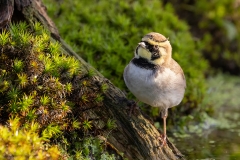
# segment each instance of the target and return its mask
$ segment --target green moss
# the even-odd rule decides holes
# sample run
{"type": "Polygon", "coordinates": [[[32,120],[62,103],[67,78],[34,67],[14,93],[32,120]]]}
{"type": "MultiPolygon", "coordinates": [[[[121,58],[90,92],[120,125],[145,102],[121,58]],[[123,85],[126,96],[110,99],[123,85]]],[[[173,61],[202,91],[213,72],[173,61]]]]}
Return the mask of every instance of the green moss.
{"type": "MultiPolygon", "coordinates": [[[[141,38],[146,34],[153,31],[161,33],[170,39],[173,49],[173,58],[183,67],[187,81],[187,87],[185,97],[181,106],[176,109],[178,113],[190,112],[193,108],[197,108],[204,96],[205,92],[205,86],[204,73],[206,70],[208,65],[197,48],[200,44],[197,43],[190,33],[188,25],[177,18],[179,17],[175,14],[173,6],[169,4],[163,5],[159,0],[143,1],[119,1],[115,0],[110,3],[106,0],[100,1],[91,0],[93,1],[85,0],[80,2],[76,0],[70,2],[60,1],[54,1],[44,0],[50,15],[58,27],[63,38],[70,44],[71,44],[77,53],[109,79],[117,86],[123,90],[127,90],[122,77],[124,68],[134,56],[134,51],[141,38]]],[[[154,109],[152,115],[158,115],[156,111],[154,109]]]]}
{"type": "Polygon", "coordinates": [[[191,30],[194,36],[198,38],[200,43],[200,47],[202,52],[205,56],[210,62],[212,66],[220,68],[224,71],[229,72],[233,74],[239,74],[240,62],[239,54],[240,50],[240,35],[238,34],[240,30],[240,25],[239,21],[240,9],[239,11],[240,5],[236,0],[215,0],[209,1],[205,0],[201,1],[195,1],[187,0],[180,4],[174,5],[179,2],[175,0],[171,0],[167,3],[172,3],[177,12],[179,16],[183,19],[191,26],[191,30]]]}
{"type": "Polygon", "coordinates": [[[0,159],[23,159],[36,160],[51,159],[56,160],[61,157],[60,156],[60,152],[57,146],[52,146],[48,147],[43,143],[42,138],[43,137],[39,137],[38,133],[36,131],[38,127],[36,123],[32,123],[32,124],[28,129],[20,127],[20,119],[18,118],[13,118],[15,119],[11,119],[7,122],[9,123],[9,127],[4,126],[0,125],[0,159]]]}
{"type": "Polygon", "coordinates": [[[76,149],[78,150],[75,150],[75,156],[70,158],[74,159],[87,160],[91,160],[93,156],[94,158],[101,160],[114,160],[116,159],[114,155],[106,152],[104,152],[104,145],[105,145],[103,141],[99,139],[90,138],[86,138],[82,140],[82,143],[76,143],[76,149]],[[103,154],[98,154],[101,153],[103,154]]]}
{"type": "Polygon", "coordinates": [[[112,119],[108,119],[107,124],[106,122],[106,126],[108,129],[112,129],[116,127],[116,121],[112,119]]]}
{"type": "MultiPolygon", "coordinates": [[[[103,97],[102,93],[107,90],[107,86],[100,87],[96,84],[93,71],[86,73],[82,73],[81,68],[81,63],[73,57],[64,55],[61,51],[61,47],[59,43],[50,40],[50,35],[40,24],[35,23],[33,28],[28,27],[25,23],[11,24],[10,30],[3,30],[0,34],[0,113],[1,117],[0,132],[4,134],[0,134],[0,145],[5,147],[0,148],[0,159],[11,159],[10,156],[19,159],[56,159],[66,157],[71,157],[75,158],[87,148],[76,148],[76,142],[84,147],[85,143],[84,139],[93,139],[98,142],[98,138],[93,138],[99,134],[91,131],[96,129],[95,120],[88,120],[90,115],[84,113],[88,110],[102,106],[103,97]],[[25,152],[16,151],[17,147],[24,148],[28,147],[25,152]],[[11,137],[8,141],[1,141],[2,138],[11,137]],[[30,136],[22,138],[25,134],[30,136]],[[14,124],[6,125],[15,122],[16,126],[14,124]],[[22,136],[16,136],[17,133],[22,136]],[[33,139],[38,141],[31,141],[33,139]]],[[[97,157],[105,156],[110,159],[115,155],[109,155],[104,147],[102,143],[97,143],[93,146],[100,149],[96,151],[89,151],[89,155],[94,153],[97,157]]],[[[83,159],[90,156],[84,153],[83,159]]]]}

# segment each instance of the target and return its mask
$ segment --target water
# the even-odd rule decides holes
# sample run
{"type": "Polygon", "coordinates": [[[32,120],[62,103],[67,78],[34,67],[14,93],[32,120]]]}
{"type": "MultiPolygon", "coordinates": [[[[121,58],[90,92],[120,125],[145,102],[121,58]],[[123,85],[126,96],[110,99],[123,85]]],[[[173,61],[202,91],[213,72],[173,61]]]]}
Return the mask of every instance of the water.
{"type": "Polygon", "coordinates": [[[206,159],[223,160],[240,160],[240,138],[239,133],[224,129],[220,130],[221,129],[217,129],[212,132],[204,137],[205,136],[192,135],[191,137],[187,138],[179,138],[175,143],[179,150],[184,154],[186,159],[191,160],[199,159],[203,159],[208,160],[206,159]]]}
{"type": "Polygon", "coordinates": [[[210,117],[207,116],[203,118],[207,120],[203,124],[193,123],[196,125],[189,126],[191,134],[184,138],[179,138],[180,136],[174,137],[175,141],[174,143],[180,151],[184,154],[186,159],[193,160],[240,160],[240,78],[226,75],[218,75],[208,80],[208,94],[204,100],[203,107],[212,104],[214,112],[210,117]]]}

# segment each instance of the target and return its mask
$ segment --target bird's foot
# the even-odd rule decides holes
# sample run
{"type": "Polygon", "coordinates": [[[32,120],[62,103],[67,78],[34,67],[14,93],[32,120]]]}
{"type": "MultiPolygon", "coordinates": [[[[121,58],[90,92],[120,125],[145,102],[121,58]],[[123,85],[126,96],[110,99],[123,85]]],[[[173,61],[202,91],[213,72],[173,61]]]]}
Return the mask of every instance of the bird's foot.
{"type": "Polygon", "coordinates": [[[130,117],[133,113],[133,115],[137,113],[135,112],[140,109],[139,108],[137,105],[137,102],[133,101],[129,102],[127,105],[129,108],[129,115],[130,117]]]}
{"type": "Polygon", "coordinates": [[[158,137],[158,140],[162,143],[161,146],[161,147],[165,147],[167,144],[167,136],[165,135],[166,136],[162,135],[158,137]]]}

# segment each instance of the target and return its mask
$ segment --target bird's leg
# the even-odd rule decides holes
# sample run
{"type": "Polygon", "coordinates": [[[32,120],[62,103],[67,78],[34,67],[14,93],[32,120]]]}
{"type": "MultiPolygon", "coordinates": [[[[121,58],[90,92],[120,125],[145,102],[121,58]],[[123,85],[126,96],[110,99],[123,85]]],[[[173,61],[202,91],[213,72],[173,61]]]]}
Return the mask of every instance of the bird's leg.
{"type": "Polygon", "coordinates": [[[163,120],[163,138],[161,139],[162,143],[162,146],[165,146],[167,144],[167,140],[166,127],[166,121],[168,114],[168,108],[165,109],[161,111],[161,116],[163,120]]]}
{"type": "Polygon", "coordinates": [[[163,123],[164,127],[162,128],[164,128],[163,139],[163,145],[166,145],[166,137],[167,139],[166,130],[166,122],[167,116],[164,116],[163,119],[163,123]]]}

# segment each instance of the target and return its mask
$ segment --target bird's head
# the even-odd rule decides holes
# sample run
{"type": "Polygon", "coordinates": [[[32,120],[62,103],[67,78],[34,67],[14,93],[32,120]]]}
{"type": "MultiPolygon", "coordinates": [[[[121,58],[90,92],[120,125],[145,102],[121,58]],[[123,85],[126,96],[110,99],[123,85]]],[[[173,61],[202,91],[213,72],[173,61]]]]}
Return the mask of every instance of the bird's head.
{"type": "Polygon", "coordinates": [[[135,58],[142,58],[146,59],[151,63],[157,65],[161,65],[164,63],[168,62],[171,58],[172,48],[167,38],[160,34],[155,32],[153,32],[146,34],[142,39],[142,40],[138,45],[135,51],[135,58]]]}

